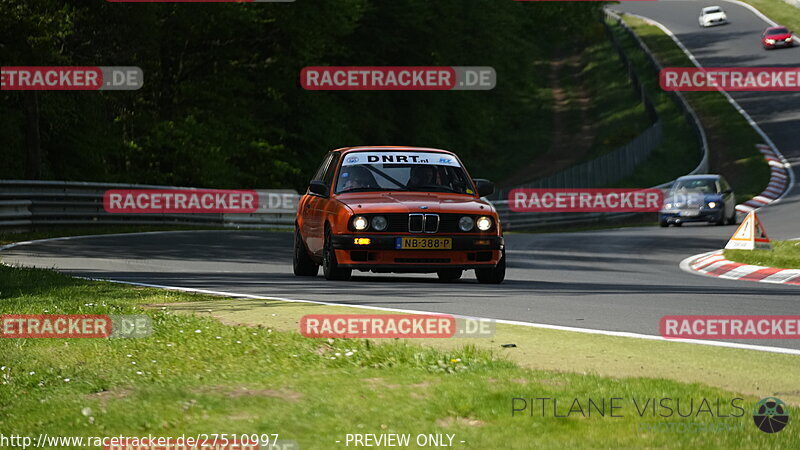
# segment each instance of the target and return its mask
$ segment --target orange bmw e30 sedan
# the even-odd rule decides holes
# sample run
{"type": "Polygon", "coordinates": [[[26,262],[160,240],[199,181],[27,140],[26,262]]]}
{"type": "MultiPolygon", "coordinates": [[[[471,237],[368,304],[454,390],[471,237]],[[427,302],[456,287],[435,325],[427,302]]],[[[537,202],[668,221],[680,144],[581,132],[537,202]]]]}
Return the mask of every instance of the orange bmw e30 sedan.
{"type": "Polygon", "coordinates": [[[465,270],[475,270],[477,280],[482,283],[501,283],[505,276],[505,249],[502,231],[495,208],[482,198],[494,192],[494,184],[484,179],[471,179],[458,157],[451,152],[432,148],[402,147],[352,147],[334,150],[328,153],[299,202],[295,225],[293,268],[296,276],[316,276],[321,264],[326,280],[345,280],[350,278],[353,270],[378,272],[411,273],[436,273],[441,281],[454,281],[461,278],[465,270]]]}

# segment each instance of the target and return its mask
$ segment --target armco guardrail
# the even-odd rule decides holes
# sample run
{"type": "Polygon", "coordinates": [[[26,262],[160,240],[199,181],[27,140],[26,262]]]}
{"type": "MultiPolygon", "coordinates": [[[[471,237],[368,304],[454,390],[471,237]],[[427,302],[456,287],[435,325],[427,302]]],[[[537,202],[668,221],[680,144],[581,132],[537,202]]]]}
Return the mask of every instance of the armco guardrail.
{"type": "Polygon", "coordinates": [[[258,229],[263,228],[292,228],[299,194],[292,190],[255,190],[259,195],[259,207],[256,212],[244,214],[114,214],[106,212],[103,205],[103,195],[109,189],[194,189],[181,187],[103,183],[54,181],[0,180],[0,229],[13,230],[24,230],[36,226],[69,225],[109,225],[113,224],[142,225],[176,225],[258,229]]]}
{"type": "MultiPolygon", "coordinates": [[[[658,141],[651,140],[644,146],[637,146],[638,151],[631,151],[627,146],[589,162],[566,170],[559,174],[517,187],[532,188],[564,188],[601,187],[623,179],[617,174],[625,172],[632,173],[636,166],[643,161],[661,139],[661,121],[655,118],[657,122],[636,139],[653,139],[648,133],[658,133],[658,141]],[[614,164],[623,164],[626,171],[603,169],[612,166],[614,164]]],[[[525,213],[511,212],[508,205],[508,190],[500,191],[493,202],[500,215],[506,229],[528,229],[548,227],[556,227],[562,225],[595,223],[635,216],[643,213],[525,213]]],[[[701,150],[700,161],[691,174],[707,173],[709,166],[709,151],[705,132],[695,112],[680,92],[672,92],[677,105],[683,110],[687,120],[695,132],[701,150]]],[[[655,111],[645,93],[639,77],[613,32],[604,19],[603,23],[613,44],[628,68],[628,72],[636,89],[641,91],[641,96],[651,117],[655,117],[655,111]]],[[[662,67],[645,43],[628,27],[618,14],[604,8],[605,16],[614,20],[630,35],[645,54],[657,73],[662,67]]],[[[674,180],[654,187],[664,189],[670,188],[674,180]]]]}
{"type": "Polygon", "coordinates": [[[30,200],[1,200],[3,195],[0,195],[0,224],[8,227],[17,226],[21,227],[30,224],[30,220],[31,214],[29,208],[32,203],[30,200]]]}
{"type": "MultiPolygon", "coordinates": [[[[633,174],[638,166],[645,161],[652,151],[660,144],[663,130],[662,122],[659,120],[630,142],[615,150],[594,159],[578,165],[570,167],[553,175],[514,187],[517,188],[582,188],[606,186],[619,181],[633,174]]],[[[510,189],[499,191],[498,198],[504,198],[510,189]]]]}

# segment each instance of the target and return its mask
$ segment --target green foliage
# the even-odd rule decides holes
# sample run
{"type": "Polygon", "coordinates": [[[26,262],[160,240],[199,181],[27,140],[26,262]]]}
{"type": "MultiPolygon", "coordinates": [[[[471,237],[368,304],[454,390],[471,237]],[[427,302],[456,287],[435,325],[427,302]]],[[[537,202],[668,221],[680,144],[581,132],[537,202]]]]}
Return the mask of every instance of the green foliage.
{"type": "MultiPolygon", "coordinates": [[[[550,136],[550,100],[541,60],[546,59],[553,38],[576,45],[587,39],[597,4],[501,2],[494,0],[410,0],[406,1],[360,0],[263,5],[231,4],[129,4],[72,0],[4,0],[0,5],[0,57],[4,65],[140,66],[144,71],[144,87],[138,91],[74,92],[37,92],[44,178],[223,187],[302,187],[326,150],[343,146],[385,144],[436,146],[458,151],[476,176],[502,177],[518,164],[515,155],[546,150],[550,136]],[[314,92],[301,89],[298,78],[302,68],[313,65],[492,65],[498,73],[497,89],[487,92],[314,92]]],[[[1,178],[23,178],[26,170],[26,113],[20,93],[6,91],[1,94],[1,178]]]]}
{"type": "Polygon", "coordinates": [[[724,250],[724,256],[730,260],[746,264],[791,269],[800,269],[800,241],[772,241],[773,250],[724,250]]]}

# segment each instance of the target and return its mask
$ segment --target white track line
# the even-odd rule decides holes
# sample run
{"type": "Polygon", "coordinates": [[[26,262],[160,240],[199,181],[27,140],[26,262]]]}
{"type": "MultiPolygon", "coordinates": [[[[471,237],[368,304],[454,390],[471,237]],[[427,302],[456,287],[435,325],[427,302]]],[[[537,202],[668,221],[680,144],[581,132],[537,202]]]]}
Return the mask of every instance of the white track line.
{"type": "MultiPolygon", "coordinates": [[[[731,342],[688,339],[667,339],[661,336],[626,332],[573,327],[537,323],[449,314],[455,317],[466,317],[491,321],[503,324],[523,326],[532,328],[547,329],[617,337],[622,337],[676,343],[683,343],[739,349],[794,355],[800,355],[800,349],[794,349],[746,344],[731,342]]],[[[373,306],[353,305],[341,303],[273,297],[239,293],[153,284],[119,280],[83,277],[73,277],[93,281],[103,281],[122,284],[171,290],[183,292],[222,296],[226,297],[314,304],[373,310],[419,314],[441,315],[446,313],[404,309],[373,306]]],[[[149,234],[158,233],[173,233],[171,232],[150,232],[148,233],[133,233],[110,235],[77,236],[61,238],[54,238],[16,243],[0,247],[0,251],[23,245],[53,241],[68,240],[113,236],[149,234]]],[[[201,232],[206,230],[190,231],[175,231],[178,232],[201,232]]]]}

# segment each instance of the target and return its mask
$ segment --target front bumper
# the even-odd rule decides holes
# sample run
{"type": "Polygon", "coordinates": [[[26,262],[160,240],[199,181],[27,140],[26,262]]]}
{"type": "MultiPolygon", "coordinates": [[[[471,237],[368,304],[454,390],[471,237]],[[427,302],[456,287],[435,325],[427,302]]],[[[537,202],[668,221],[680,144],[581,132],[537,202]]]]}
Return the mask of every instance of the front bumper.
{"type": "Polygon", "coordinates": [[[766,48],[776,48],[793,47],[794,43],[794,40],[787,41],[783,40],[779,40],[772,44],[766,43],[768,42],[763,42],[763,46],[766,48]]]}
{"type": "Polygon", "coordinates": [[[723,219],[724,213],[724,208],[717,208],[713,209],[702,209],[698,211],[693,211],[690,216],[686,211],[674,210],[661,211],[660,216],[661,220],[668,223],[710,222],[717,222],[723,219]]]}
{"type": "Polygon", "coordinates": [[[709,20],[704,22],[704,26],[708,27],[711,26],[722,25],[727,23],[727,19],[712,19],[714,20],[709,20]]]}
{"type": "Polygon", "coordinates": [[[392,235],[350,234],[333,236],[332,243],[339,266],[344,268],[380,272],[432,272],[443,269],[471,269],[490,268],[496,266],[502,256],[505,241],[499,236],[448,236],[432,235],[428,236],[392,235]],[[452,249],[441,250],[429,249],[396,249],[396,239],[403,237],[452,237],[452,249]],[[370,245],[355,245],[355,238],[370,239],[370,245]]]}

